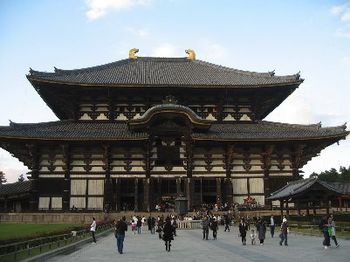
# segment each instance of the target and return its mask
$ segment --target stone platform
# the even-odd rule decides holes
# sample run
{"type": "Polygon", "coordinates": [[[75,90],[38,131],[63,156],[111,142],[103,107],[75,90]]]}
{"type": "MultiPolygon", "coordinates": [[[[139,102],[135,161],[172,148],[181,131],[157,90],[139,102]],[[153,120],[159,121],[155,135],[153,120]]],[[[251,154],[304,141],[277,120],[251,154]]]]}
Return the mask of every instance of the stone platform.
{"type": "Polygon", "coordinates": [[[350,240],[339,240],[341,246],[338,248],[333,247],[324,251],[322,244],[322,237],[315,237],[298,235],[291,233],[289,236],[289,246],[279,246],[279,237],[271,238],[268,231],[264,246],[257,245],[253,246],[248,242],[247,246],[242,246],[240,238],[238,236],[237,227],[229,232],[223,232],[223,228],[220,227],[217,240],[202,240],[201,230],[178,230],[178,235],[172,243],[172,249],[169,253],[165,251],[164,242],[158,239],[158,235],[151,235],[148,231],[138,235],[128,231],[124,243],[124,254],[120,255],[116,250],[116,241],[113,233],[106,237],[98,239],[97,244],[88,244],[73,253],[60,255],[47,261],[63,262],[114,261],[136,262],[139,261],[148,262],[146,261],[154,262],[158,261],[205,262],[260,261],[264,262],[287,261],[299,262],[306,261],[330,261],[334,262],[341,261],[348,261],[350,244],[350,240]]]}

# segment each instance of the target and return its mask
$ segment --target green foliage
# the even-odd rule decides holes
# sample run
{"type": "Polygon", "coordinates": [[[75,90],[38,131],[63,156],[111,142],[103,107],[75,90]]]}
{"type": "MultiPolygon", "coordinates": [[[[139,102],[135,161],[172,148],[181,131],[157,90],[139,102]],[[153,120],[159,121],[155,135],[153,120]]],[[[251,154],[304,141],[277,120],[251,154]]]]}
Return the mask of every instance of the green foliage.
{"type": "Polygon", "coordinates": [[[18,178],[18,182],[22,182],[26,180],[26,178],[24,174],[21,174],[18,178]]]}
{"type": "Polygon", "coordinates": [[[68,233],[73,230],[78,230],[84,227],[80,225],[66,224],[12,224],[0,223],[0,244],[8,243],[18,241],[40,237],[61,234],[68,233]]]}
{"type": "Polygon", "coordinates": [[[328,182],[350,182],[350,165],[348,168],[344,167],[340,167],[338,172],[335,168],[332,168],[329,170],[324,171],[318,174],[316,173],[315,172],[310,175],[310,177],[318,177],[320,180],[328,182]]]}
{"type": "Polygon", "coordinates": [[[4,172],[0,171],[0,185],[6,183],[7,182],[7,178],[6,180],[4,172]]]}

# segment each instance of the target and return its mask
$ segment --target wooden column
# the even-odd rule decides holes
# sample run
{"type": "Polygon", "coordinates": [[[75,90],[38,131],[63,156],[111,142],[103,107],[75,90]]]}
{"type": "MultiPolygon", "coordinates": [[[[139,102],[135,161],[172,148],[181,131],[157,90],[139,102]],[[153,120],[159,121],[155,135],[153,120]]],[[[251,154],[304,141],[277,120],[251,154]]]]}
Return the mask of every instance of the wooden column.
{"type": "Polygon", "coordinates": [[[216,178],[216,204],[217,204],[219,209],[221,208],[222,202],[222,197],[221,182],[221,178],[216,178]]]}
{"type": "Polygon", "coordinates": [[[280,208],[281,220],[283,217],[283,205],[284,201],[282,198],[280,201],[280,208]]]}
{"type": "Polygon", "coordinates": [[[31,195],[30,206],[30,210],[32,211],[36,211],[38,210],[39,196],[39,185],[38,181],[39,177],[39,159],[38,148],[36,145],[32,144],[27,144],[26,146],[28,150],[28,153],[30,158],[31,166],[30,165],[31,173],[31,177],[30,177],[32,189],[31,195]]]}
{"type": "Polygon", "coordinates": [[[134,211],[136,211],[137,213],[138,209],[138,178],[135,178],[134,183],[134,211]]]}
{"type": "Polygon", "coordinates": [[[296,146],[293,150],[291,161],[292,165],[292,169],[293,177],[294,180],[298,180],[299,178],[299,169],[302,165],[302,159],[305,146],[306,145],[301,144],[301,145],[296,146]]]}
{"type": "Polygon", "coordinates": [[[295,203],[297,208],[297,213],[299,217],[301,215],[300,202],[298,199],[295,203]]]}
{"type": "Polygon", "coordinates": [[[225,160],[226,179],[225,180],[225,193],[229,208],[230,206],[231,208],[233,201],[233,189],[232,185],[231,174],[233,166],[234,152],[234,146],[232,145],[227,145],[226,149],[225,160]]]}
{"type": "Polygon", "coordinates": [[[286,216],[289,217],[289,201],[287,198],[286,203],[286,216]]]}
{"type": "Polygon", "coordinates": [[[61,145],[61,149],[63,153],[63,158],[64,164],[63,168],[64,172],[64,182],[62,200],[62,206],[64,211],[69,211],[70,209],[70,189],[71,185],[70,172],[71,167],[70,163],[71,161],[70,148],[68,144],[64,144],[66,145],[61,145]]]}
{"type": "Polygon", "coordinates": [[[121,201],[119,200],[120,194],[120,190],[121,180],[120,178],[116,178],[115,181],[115,188],[113,200],[115,211],[121,211],[122,209],[122,203],[120,203],[121,201]]]}
{"type": "Polygon", "coordinates": [[[143,210],[149,212],[150,212],[150,178],[144,178],[143,181],[144,191],[144,195],[143,204],[144,202],[143,210]]]}
{"type": "Polygon", "coordinates": [[[104,164],[103,168],[105,171],[104,191],[104,210],[106,211],[110,211],[114,205],[113,204],[113,189],[112,180],[110,177],[111,165],[111,150],[110,146],[106,145],[104,147],[104,158],[103,160],[104,164]]]}
{"type": "Polygon", "coordinates": [[[307,202],[306,205],[306,215],[309,216],[310,215],[309,208],[309,202],[307,202]]]}
{"type": "Polygon", "coordinates": [[[182,193],[181,186],[181,181],[182,181],[181,177],[177,178],[176,179],[176,184],[177,196],[178,196],[182,195],[183,191],[182,193]]]}
{"type": "Polygon", "coordinates": [[[188,201],[188,211],[192,210],[192,203],[193,187],[193,183],[192,178],[188,178],[188,176],[185,181],[186,185],[186,197],[188,201]]]}
{"type": "Polygon", "coordinates": [[[273,145],[268,145],[270,146],[266,146],[263,150],[262,157],[263,162],[264,178],[264,189],[265,201],[265,205],[270,205],[273,203],[269,200],[266,200],[266,198],[270,196],[270,186],[269,179],[271,164],[271,157],[274,147],[273,145]]]}
{"type": "Polygon", "coordinates": [[[186,197],[188,201],[188,210],[192,210],[192,198],[193,194],[192,183],[193,160],[193,148],[192,141],[189,135],[188,135],[185,141],[186,161],[186,169],[187,173],[186,184],[186,197]]]}

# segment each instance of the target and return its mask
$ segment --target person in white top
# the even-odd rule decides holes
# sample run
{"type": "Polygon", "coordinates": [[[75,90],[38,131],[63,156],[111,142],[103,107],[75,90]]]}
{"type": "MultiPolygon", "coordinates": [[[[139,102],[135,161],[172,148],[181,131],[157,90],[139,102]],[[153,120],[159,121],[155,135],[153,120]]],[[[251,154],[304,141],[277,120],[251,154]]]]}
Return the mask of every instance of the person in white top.
{"type": "Polygon", "coordinates": [[[90,230],[92,234],[93,243],[96,243],[95,233],[96,229],[96,222],[94,216],[93,219],[91,226],[90,224],[90,230]]]}
{"type": "Polygon", "coordinates": [[[274,237],[275,225],[274,219],[273,215],[271,215],[270,222],[270,229],[271,237],[273,238],[274,237]]]}

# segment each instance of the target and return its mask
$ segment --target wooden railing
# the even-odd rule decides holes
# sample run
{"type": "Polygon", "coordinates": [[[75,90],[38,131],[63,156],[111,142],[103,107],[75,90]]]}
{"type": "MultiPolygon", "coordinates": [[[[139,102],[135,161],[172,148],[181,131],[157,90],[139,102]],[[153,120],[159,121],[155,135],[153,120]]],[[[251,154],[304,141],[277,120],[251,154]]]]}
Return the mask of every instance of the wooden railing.
{"type": "MultiPolygon", "coordinates": [[[[0,261],[20,261],[30,257],[38,255],[67,245],[89,237],[90,237],[91,232],[87,229],[76,231],[72,231],[71,233],[38,238],[32,239],[31,240],[13,243],[12,244],[0,245],[0,261]]],[[[108,224],[104,224],[97,227],[96,233],[100,233],[112,229],[112,225],[108,224]]]]}
{"type": "Polygon", "coordinates": [[[183,220],[181,221],[177,221],[177,229],[181,229],[179,230],[186,229],[200,229],[201,227],[201,222],[203,221],[199,220],[183,220]]]}

